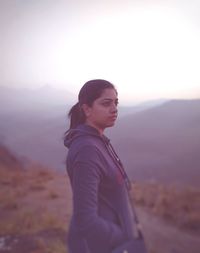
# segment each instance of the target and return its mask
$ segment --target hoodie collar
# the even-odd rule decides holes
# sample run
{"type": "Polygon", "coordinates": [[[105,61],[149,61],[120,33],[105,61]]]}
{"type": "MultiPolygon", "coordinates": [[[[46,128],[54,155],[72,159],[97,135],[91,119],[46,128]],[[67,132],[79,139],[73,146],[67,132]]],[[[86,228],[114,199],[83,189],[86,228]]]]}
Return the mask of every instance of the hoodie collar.
{"type": "Polygon", "coordinates": [[[104,135],[100,135],[97,129],[89,125],[85,124],[81,124],[76,127],[76,128],[68,130],[64,140],[64,145],[69,148],[74,139],[75,139],[81,136],[93,136],[97,138],[99,138],[107,144],[111,141],[104,135]]]}

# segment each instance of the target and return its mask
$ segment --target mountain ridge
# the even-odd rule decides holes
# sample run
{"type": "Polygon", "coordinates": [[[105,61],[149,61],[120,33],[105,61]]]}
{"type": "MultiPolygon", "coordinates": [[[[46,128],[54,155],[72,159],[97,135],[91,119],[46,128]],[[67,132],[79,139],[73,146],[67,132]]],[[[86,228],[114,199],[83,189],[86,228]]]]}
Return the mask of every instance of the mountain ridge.
{"type": "MultiPolygon", "coordinates": [[[[171,100],[156,106],[126,114],[119,118],[114,127],[106,130],[106,134],[111,140],[125,166],[130,177],[136,180],[156,180],[166,182],[173,181],[177,181],[190,184],[198,182],[200,177],[199,172],[199,159],[198,150],[200,150],[200,99],[192,100],[171,100]]],[[[57,106],[50,109],[20,111],[17,113],[11,110],[9,113],[0,114],[0,136],[8,147],[17,152],[20,156],[24,156],[44,164],[44,165],[61,170],[65,169],[65,162],[67,151],[63,144],[64,133],[68,127],[67,112],[69,107],[61,106],[57,106]]]]}
{"type": "Polygon", "coordinates": [[[194,100],[178,100],[170,101],[157,107],[146,110],[136,114],[127,116],[123,120],[119,122],[113,130],[109,132],[120,155],[131,177],[144,178],[151,180],[161,179],[165,178],[168,182],[172,174],[179,182],[178,177],[184,178],[184,181],[190,181],[194,180],[197,185],[200,176],[198,169],[200,166],[200,162],[198,158],[198,150],[200,150],[200,102],[199,98],[194,100]],[[189,167],[191,171],[189,174],[190,179],[186,176],[189,171],[189,167]],[[135,169],[137,166],[137,173],[135,169]]]}

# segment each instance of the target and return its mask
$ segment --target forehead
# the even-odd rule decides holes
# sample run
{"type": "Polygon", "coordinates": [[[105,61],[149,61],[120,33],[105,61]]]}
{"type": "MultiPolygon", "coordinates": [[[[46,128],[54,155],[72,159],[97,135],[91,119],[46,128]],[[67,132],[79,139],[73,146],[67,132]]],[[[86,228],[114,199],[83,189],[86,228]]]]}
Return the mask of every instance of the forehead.
{"type": "Polygon", "coordinates": [[[117,99],[117,93],[115,89],[111,88],[108,88],[104,90],[99,98],[99,99],[103,100],[101,99],[117,99]]]}

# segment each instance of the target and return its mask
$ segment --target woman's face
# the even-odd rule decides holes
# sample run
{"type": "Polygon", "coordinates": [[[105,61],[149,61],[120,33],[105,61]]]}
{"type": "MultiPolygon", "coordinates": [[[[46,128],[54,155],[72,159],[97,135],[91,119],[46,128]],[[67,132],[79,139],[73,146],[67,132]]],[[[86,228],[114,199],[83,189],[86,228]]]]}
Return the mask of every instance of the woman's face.
{"type": "Polygon", "coordinates": [[[86,117],[86,124],[88,124],[94,127],[102,134],[105,128],[113,126],[117,118],[117,114],[118,110],[117,111],[118,100],[117,93],[115,89],[111,88],[106,88],[103,92],[101,96],[94,101],[92,106],[91,107],[85,104],[83,105],[83,109],[85,113],[86,117]]]}

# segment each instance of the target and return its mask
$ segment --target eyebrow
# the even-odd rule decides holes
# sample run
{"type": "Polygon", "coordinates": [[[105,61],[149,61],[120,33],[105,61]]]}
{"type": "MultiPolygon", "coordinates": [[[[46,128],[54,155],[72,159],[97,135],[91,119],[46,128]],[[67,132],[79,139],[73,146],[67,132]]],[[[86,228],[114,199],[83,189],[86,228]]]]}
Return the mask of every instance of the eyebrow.
{"type": "Polygon", "coordinates": [[[114,99],[108,98],[103,98],[102,101],[114,101],[112,100],[117,101],[118,101],[118,98],[114,99]]]}

